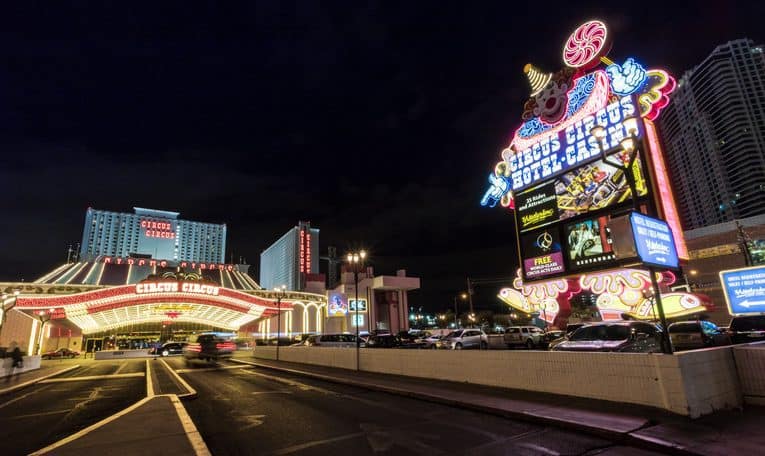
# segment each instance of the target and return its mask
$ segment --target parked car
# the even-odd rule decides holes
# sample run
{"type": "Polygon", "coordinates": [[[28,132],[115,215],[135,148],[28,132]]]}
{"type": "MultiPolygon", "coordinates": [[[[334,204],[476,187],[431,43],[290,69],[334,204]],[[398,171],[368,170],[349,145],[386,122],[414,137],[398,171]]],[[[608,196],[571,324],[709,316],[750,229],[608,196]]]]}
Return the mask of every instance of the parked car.
{"type": "Polygon", "coordinates": [[[543,333],[539,343],[539,347],[545,349],[549,348],[552,344],[557,342],[555,341],[562,341],[565,337],[566,332],[561,330],[551,330],[543,333]]]}
{"type": "Polygon", "coordinates": [[[750,316],[737,316],[732,319],[729,326],[728,332],[733,343],[745,343],[765,340],[765,315],[752,315],[750,316]]]}
{"type": "Polygon", "coordinates": [[[41,356],[42,359],[55,359],[72,358],[77,358],[80,354],[79,352],[73,351],[66,348],[61,348],[56,350],[44,353],[41,356]]]}
{"type": "Polygon", "coordinates": [[[512,326],[506,329],[504,336],[504,341],[508,348],[512,348],[516,346],[524,346],[529,349],[533,349],[538,347],[542,344],[543,331],[539,328],[535,326],[512,326]]]}
{"type": "MultiPolygon", "coordinates": [[[[336,347],[356,347],[357,343],[356,335],[352,334],[321,334],[319,335],[314,335],[310,336],[305,340],[304,345],[307,346],[336,347]]],[[[358,343],[361,343],[360,339],[358,343]]]]}
{"type": "Polygon", "coordinates": [[[731,343],[730,337],[713,323],[709,321],[686,321],[673,323],[668,326],[668,331],[673,348],[677,350],[691,349],[727,345],[731,343]]]}
{"type": "Polygon", "coordinates": [[[183,355],[183,347],[188,344],[185,342],[167,342],[149,352],[151,353],[165,357],[175,355],[183,355]]]}
{"type": "Polygon", "coordinates": [[[580,328],[570,335],[568,340],[557,344],[551,349],[555,351],[586,351],[609,352],[639,352],[656,353],[661,352],[661,330],[654,324],[636,321],[615,321],[594,323],[580,328]]]}
{"type": "Polygon", "coordinates": [[[441,339],[445,336],[438,334],[425,333],[420,335],[418,341],[422,344],[422,348],[430,349],[434,349],[438,348],[436,344],[441,339]]]}
{"type": "Polygon", "coordinates": [[[236,347],[235,342],[223,338],[215,334],[201,334],[196,336],[194,341],[184,346],[182,350],[185,360],[188,362],[192,360],[202,360],[210,362],[216,362],[222,359],[226,359],[231,357],[236,347]]]}
{"type": "Polygon", "coordinates": [[[461,329],[452,332],[437,342],[437,347],[441,349],[450,349],[457,350],[473,348],[488,349],[488,339],[486,334],[480,329],[461,329]]]}

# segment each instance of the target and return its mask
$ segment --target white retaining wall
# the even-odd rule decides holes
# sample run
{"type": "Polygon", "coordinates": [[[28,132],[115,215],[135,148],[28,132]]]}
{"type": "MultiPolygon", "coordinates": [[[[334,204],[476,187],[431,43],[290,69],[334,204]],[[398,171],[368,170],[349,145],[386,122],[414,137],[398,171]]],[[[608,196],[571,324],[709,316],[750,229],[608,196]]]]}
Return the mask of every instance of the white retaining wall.
{"type": "Polygon", "coordinates": [[[765,405],[765,343],[757,343],[748,345],[735,347],[733,351],[744,398],[744,402],[757,405],[765,405]]]}
{"type": "MultiPolygon", "coordinates": [[[[366,349],[360,350],[360,369],[366,371],[469,383],[651,406],[695,418],[718,410],[742,406],[742,397],[731,346],[679,353],[672,356],[657,354],[594,353],[495,350],[477,351],[366,349]]],[[[280,347],[280,360],[350,369],[356,369],[356,349],[309,347],[280,347]]],[[[275,347],[257,347],[252,351],[255,357],[275,360],[275,347]]]]}
{"type": "Polygon", "coordinates": [[[0,378],[15,374],[32,370],[39,369],[41,361],[39,354],[34,356],[23,356],[23,367],[19,369],[12,369],[12,358],[8,357],[0,359],[1,360],[0,367],[0,378]]]}

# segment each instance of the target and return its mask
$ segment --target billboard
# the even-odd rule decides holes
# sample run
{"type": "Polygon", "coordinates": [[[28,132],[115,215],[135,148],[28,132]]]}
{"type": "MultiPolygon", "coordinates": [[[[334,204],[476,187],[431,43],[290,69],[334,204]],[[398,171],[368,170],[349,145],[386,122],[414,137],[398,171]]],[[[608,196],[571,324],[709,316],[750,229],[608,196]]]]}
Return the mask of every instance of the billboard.
{"type": "Polygon", "coordinates": [[[567,245],[567,254],[571,271],[584,269],[610,262],[615,259],[610,232],[608,228],[608,215],[567,224],[564,228],[567,245]]]}
{"type": "Polygon", "coordinates": [[[334,291],[328,291],[328,308],[327,312],[329,317],[345,317],[348,313],[348,303],[346,295],[342,293],[334,291]]]}
{"type": "MultiPolygon", "coordinates": [[[[599,160],[570,171],[544,184],[517,194],[515,198],[519,227],[521,233],[536,228],[584,214],[597,211],[631,201],[631,191],[625,172],[612,164],[599,160]]],[[[648,191],[640,157],[638,155],[632,168],[638,198],[646,196],[648,191]]],[[[625,166],[629,163],[629,157],[618,153],[609,158],[610,162],[620,162],[625,166]]]]}
{"type": "Polygon", "coordinates": [[[758,314],[765,313],[765,266],[754,267],[722,271],[719,274],[728,308],[731,315],[737,315],[758,314]]]}
{"type": "Polygon", "coordinates": [[[521,237],[522,251],[525,255],[522,259],[524,278],[530,279],[539,278],[552,275],[558,275],[565,272],[564,257],[558,229],[544,229],[528,233],[521,237]]]}
{"type": "MultiPolygon", "coordinates": [[[[360,312],[366,312],[367,310],[367,303],[366,299],[358,299],[359,303],[358,310],[360,312]]],[[[356,312],[356,299],[349,299],[349,311],[352,312],[356,312]]]]}

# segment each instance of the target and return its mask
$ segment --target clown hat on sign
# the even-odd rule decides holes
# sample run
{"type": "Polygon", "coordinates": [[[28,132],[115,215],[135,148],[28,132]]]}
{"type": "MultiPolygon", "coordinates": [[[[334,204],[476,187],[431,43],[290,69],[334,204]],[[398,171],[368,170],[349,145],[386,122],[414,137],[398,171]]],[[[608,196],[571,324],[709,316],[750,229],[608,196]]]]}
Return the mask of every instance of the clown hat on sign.
{"type": "Polygon", "coordinates": [[[544,89],[552,78],[552,73],[545,74],[538,68],[529,63],[525,65],[523,71],[527,76],[529,80],[531,87],[532,91],[531,96],[535,96],[544,89]]]}

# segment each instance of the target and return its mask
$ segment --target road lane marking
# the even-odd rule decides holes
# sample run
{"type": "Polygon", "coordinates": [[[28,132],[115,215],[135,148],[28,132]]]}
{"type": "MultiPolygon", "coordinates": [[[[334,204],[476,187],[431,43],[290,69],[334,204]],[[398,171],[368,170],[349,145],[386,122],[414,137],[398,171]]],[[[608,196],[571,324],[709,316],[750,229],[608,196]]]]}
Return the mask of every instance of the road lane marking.
{"type": "Polygon", "coordinates": [[[0,390],[0,395],[21,389],[25,387],[30,385],[35,384],[43,380],[51,378],[73,370],[78,369],[81,365],[74,365],[48,375],[15,385],[11,387],[0,390]]]}
{"type": "Polygon", "coordinates": [[[288,391],[262,391],[258,392],[252,392],[249,394],[253,395],[270,394],[292,394],[292,392],[288,391]]]}
{"type": "Polygon", "coordinates": [[[531,443],[521,443],[517,446],[530,449],[536,452],[548,455],[555,456],[559,456],[561,453],[549,449],[543,446],[531,443]]]}
{"type": "Polygon", "coordinates": [[[146,375],[142,372],[135,373],[117,374],[99,375],[78,377],[56,378],[52,378],[40,381],[41,384],[70,382],[79,381],[102,380],[115,379],[128,378],[143,377],[146,375]]]}
{"type": "Polygon", "coordinates": [[[318,387],[313,386],[292,380],[287,379],[279,377],[271,376],[250,370],[244,370],[240,372],[250,375],[258,376],[264,378],[298,388],[302,390],[309,391],[309,390],[331,395],[342,395],[336,392],[318,387]]]}
{"type": "Polygon", "coordinates": [[[120,365],[120,367],[113,373],[115,374],[119,374],[128,364],[128,362],[127,361],[120,365]]]}
{"type": "Polygon", "coordinates": [[[150,362],[147,358],[146,363],[146,385],[147,397],[150,398],[154,396],[153,381],[152,383],[151,370],[150,362]]]}
{"type": "Polygon", "coordinates": [[[356,438],[365,436],[365,432],[359,432],[350,434],[327,439],[313,441],[280,449],[273,452],[270,454],[279,455],[283,455],[297,452],[312,447],[356,438]]]}
{"type": "Polygon", "coordinates": [[[11,404],[31,395],[36,394],[49,388],[51,387],[42,387],[35,391],[32,391],[10,400],[2,404],[0,404],[0,409],[1,409],[11,404]]]}
{"type": "Polygon", "coordinates": [[[175,370],[175,372],[179,374],[184,373],[190,373],[203,372],[216,371],[236,369],[245,369],[250,368],[253,366],[243,365],[238,365],[234,366],[225,366],[205,368],[184,368],[175,370]]]}
{"type": "Polygon", "coordinates": [[[178,396],[176,395],[169,395],[171,401],[175,407],[177,413],[187,437],[197,456],[211,456],[211,454],[201,435],[197,429],[178,396]]]}
{"type": "Polygon", "coordinates": [[[16,419],[36,417],[43,416],[52,415],[56,414],[67,413],[71,411],[71,409],[67,409],[63,410],[60,410],[44,412],[30,414],[13,416],[12,419],[16,419]]]}
{"type": "Polygon", "coordinates": [[[177,381],[181,383],[181,384],[188,392],[183,394],[178,395],[179,398],[194,397],[198,396],[196,390],[189,385],[177,372],[170,367],[164,359],[160,359],[161,363],[167,368],[177,381]]]}

